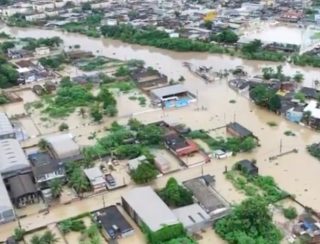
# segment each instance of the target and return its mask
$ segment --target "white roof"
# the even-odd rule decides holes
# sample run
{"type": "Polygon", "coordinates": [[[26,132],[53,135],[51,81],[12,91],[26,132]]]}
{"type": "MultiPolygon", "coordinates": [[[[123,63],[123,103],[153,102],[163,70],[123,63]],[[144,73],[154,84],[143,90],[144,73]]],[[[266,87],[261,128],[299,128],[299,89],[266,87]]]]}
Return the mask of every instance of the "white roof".
{"type": "Polygon", "coordinates": [[[14,133],[14,131],[12,125],[9,120],[6,114],[1,112],[0,113],[0,135],[4,135],[14,133]]]}
{"type": "Polygon", "coordinates": [[[85,173],[87,177],[90,181],[92,185],[101,184],[106,183],[104,176],[100,169],[98,167],[94,167],[92,168],[84,169],[84,173],[85,173]]]}
{"type": "Polygon", "coordinates": [[[46,139],[49,143],[52,149],[60,159],[72,157],[77,156],[80,154],[80,148],[78,144],[73,140],[73,136],[70,134],[58,134],[60,135],[56,135],[48,137],[46,139]]]}
{"type": "Polygon", "coordinates": [[[136,170],[141,163],[143,163],[143,161],[147,159],[146,158],[144,155],[141,156],[134,159],[129,160],[128,162],[128,166],[130,170],[136,170]]]}
{"type": "Polygon", "coordinates": [[[318,119],[320,119],[320,107],[318,107],[318,102],[314,100],[313,100],[311,101],[310,101],[308,105],[304,108],[304,112],[308,112],[307,111],[311,112],[311,117],[318,119]]]}
{"type": "Polygon", "coordinates": [[[193,204],[191,205],[186,206],[176,209],[174,209],[173,212],[175,215],[183,225],[186,228],[190,227],[196,224],[205,222],[210,220],[210,216],[198,205],[200,204],[193,204]]]}
{"type": "Polygon", "coordinates": [[[178,85],[173,85],[164,87],[151,90],[151,92],[152,94],[160,99],[164,98],[163,97],[177,94],[187,92],[189,91],[182,85],[180,84],[176,84],[178,85]]]}
{"type": "Polygon", "coordinates": [[[180,223],[177,218],[169,208],[154,191],[150,186],[142,187],[136,188],[132,190],[126,194],[122,196],[123,198],[128,204],[136,213],[143,222],[154,232],[159,230],[165,225],[172,225],[180,223]]]}
{"type": "MultiPolygon", "coordinates": [[[[1,214],[1,213],[9,210],[13,210],[13,206],[6,188],[4,183],[2,179],[2,177],[0,177],[0,216],[1,214]]],[[[1,223],[1,219],[0,221],[1,223]]]]}
{"type": "Polygon", "coordinates": [[[16,139],[7,139],[3,140],[0,140],[0,173],[2,174],[10,172],[15,171],[21,170],[30,167],[30,164],[25,155],[19,143],[16,139]]]}

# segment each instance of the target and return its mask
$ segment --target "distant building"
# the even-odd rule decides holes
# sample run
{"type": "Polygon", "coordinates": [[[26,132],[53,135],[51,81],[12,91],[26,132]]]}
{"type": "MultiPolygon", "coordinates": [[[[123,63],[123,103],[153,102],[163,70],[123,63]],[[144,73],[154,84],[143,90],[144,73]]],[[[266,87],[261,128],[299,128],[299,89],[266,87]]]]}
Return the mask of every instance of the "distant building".
{"type": "Polygon", "coordinates": [[[309,113],[310,114],[309,123],[310,126],[317,129],[320,128],[320,107],[317,101],[313,100],[308,103],[308,105],[304,108],[303,112],[305,113],[309,113]]]}
{"type": "Polygon", "coordinates": [[[182,223],[184,227],[188,232],[190,234],[192,234],[198,232],[211,226],[212,224],[211,217],[199,206],[200,205],[196,203],[190,205],[178,208],[173,210],[173,212],[181,223],[182,223]]]}
{"type": "Polygon", "coordinates": [[[98,167],[94,167],[92,168],[84,169],[84,172],[87,177],[89,180],[92,188],[94,192],[97,192],[106,190],[106,181],[104,176],[100,169],[98,167]]]}
{"type": "Polygon", "coordinates": [[[96,221],[100,224],[102,228],[102,232],[104,236],[107,240],[112,239],[123,238],[131,235],[135,232],[133,228],[123,216],[116,206],[114,205],[107,207],[99,210],[93,213],[93,216],[95,220],[96,221]]]}
{"type": "Polygon", "coordinates": [[[240,171],[244,173],[249,175],[254,176],[258,175],[258,168],[254,163],[253,161],[247,160],[242,160],[238,162],[237,161],[235,168],[240,171]]]}
{"type": "Polygon", "coordinates": [[[49,144],[49,149],[52,154],[54,158],[61,160],[65,160],[64,161],[72,159],[74,160],[79,159],[81,158],[81,154],[79,145],[73,140],[73,136],[70,134],[60,134],[58,135],[50,136],[46,138],[49,144]]]}
{"type": "Polygon", "coordinates": [[[151,231],[155,232],[161,230],[164,226],[168,226],[180,223],[176,217],[169,208],[162,200],[154,191],[151,187],[147,186],[148,187],[141,187],[132,189],[131,191],[122,196],[122,205],[125,210],[129,215],[140,227],[143,223],[149,227],[151,231]]]}
{"type": "Polygon", "coordinates": [[[303,112],[304,108],[300,106],[298,106],[293,108],[292,108],[288,110],[287,109],[286,116],[286,117],[289,121],[297,123],[300,123],[303,117],[303,112]]]}
{"type": "Polygon", "coordinates": [[[249,130],[244,127],[238,123],[236,122],[232,122],[227,125],[226,129],[228,133],[234,136],[244,138],[244,137],[253,136],[253,133],[249,130]]]}
{"type": "Polygon", "coordinates": [[[12,138],[16,138],[16,135],[12,125],[10,121],[5,113],[0,112],[0,140],[5,139],[12,138]]]}
{"type": "Polygon", "coordinates": [[[39,47],[35,49],[35,54],[38,56],[49,55],[50,53],[50,48],[48,47],[39,47]]]}

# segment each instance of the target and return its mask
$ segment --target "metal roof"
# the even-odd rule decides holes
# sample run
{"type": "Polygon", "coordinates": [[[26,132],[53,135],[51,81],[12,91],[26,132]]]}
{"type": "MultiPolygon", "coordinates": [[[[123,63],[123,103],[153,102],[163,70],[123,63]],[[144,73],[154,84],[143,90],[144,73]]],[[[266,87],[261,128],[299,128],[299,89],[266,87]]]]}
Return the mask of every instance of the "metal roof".
{"type": "Polygon", "coordinates": [[[47,137],[46,140],[49,142],[50,146],[55,153],[58,157],[60,159],[70,158],[76,156],[80,155],[80,148],[78,144],[73,140],[73,136],[70,134],[57,134],[59,135],[55,135],[47,137]]]}
{"type": "MultiPolygon", "coordinates": [[[[2,179],[2,177],[0,177],[0,217],[2,213],[9,210],[13,210],[13,206],[8,193],[4,183],[2,179]]],[[[1,219],[0,221],[1,223],[1,219]]]]}
{"type": "Polygon", "coordinates": [[[25,155],[19,143],[16,139],[7,139],[3,140],[0,140],[0,173],[3,174],[28,168],[30,167],[30,164],[25,155]]]}
{"type": "Polygon", "coordinates": [[[14,131],[13,127],[6,114],[2,112],[0,112],[0,136],[3,135],[14,133],[14,131]]]}
{"type": "Polygon", "coordinates": [[[151,90],[151,93],[158,98],[161,99],[164,97],[172,95],[174,95],[182,93],[188,92],[188,91],[183,85],[179,84],[176,85],[168,86],[151,90]]]}
{"type": "Polygon", "coordinates": [[[169,208],[154,191],[150,186],[144,187],[136,188],[121,197],[128,203],[128,204],[136,213],[141,220],[154,232],[160,230],[163,226],[168,225],[172,225],[180,223],[177,218],[169,208]]]}
{"type": "Polygon", "coordinates": [[[91,168],[84,169],[84,173],[85,173],[87,177],[93,185],[106,183],[104,176],[100,169],[101,168],[95,167],[91,168]]]}

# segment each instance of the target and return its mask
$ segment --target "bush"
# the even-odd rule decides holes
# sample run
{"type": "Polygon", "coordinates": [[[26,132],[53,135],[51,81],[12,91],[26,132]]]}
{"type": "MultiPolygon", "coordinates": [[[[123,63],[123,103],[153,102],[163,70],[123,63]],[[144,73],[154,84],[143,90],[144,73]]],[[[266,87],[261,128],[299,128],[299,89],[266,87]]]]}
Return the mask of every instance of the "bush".
{"type": "Polygon", "coordinates": [[[155,179],[158,174],[158,172],[155,167],[155,166],[151,164],[147,161],[148,162],[142,162],[138,167],[136,170],[131,171],[131,177],[135,183],[140,184],[144,184],[150,182],[155,179]]]}
{"type": "Polygon", "coordinates": [[[59,131],[64,131],[69,129],[69,128],[68,124],[64,123],[63,123],[59,125],[59,131]]]}
{"type": "Polygon", "coordinates": [[[283,210],[283,214],[287,219],[291,220],[296,218],[298,214],[297,213],[296,209],[293,207],[287,207],[289,208],[284,208],[283,210]]]}

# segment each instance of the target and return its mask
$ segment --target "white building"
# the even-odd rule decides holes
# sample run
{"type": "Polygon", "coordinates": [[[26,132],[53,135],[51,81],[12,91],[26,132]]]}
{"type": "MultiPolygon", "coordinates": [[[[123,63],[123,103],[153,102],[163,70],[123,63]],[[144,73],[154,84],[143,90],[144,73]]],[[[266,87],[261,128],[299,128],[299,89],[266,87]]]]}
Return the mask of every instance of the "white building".
{"type": "Polygon", "coordinates": [[[11,123],[6,114],[2,112],[0,112],[0,140],[3,139],[11,138],[15,138],[16,136],[15,132],[11,123]]]}
{"type": "Polygon", "coordinates": [[[35,55],[40,56],[49,55],[50,53],[50,48],[48,47],[39,47],[35,49],[35,55]]]}
{"type": "Polygon", "coordinates": [[[10,175],[15,174],[18,172],[29,172],[31,171],[31,167],[29,162],[26,157],[26,156],[19,143],[16,139],[3,139],[5,140],[0,140],[0,173],[5,177],[10,175]]]}
{"type": "Polygon", "coordinates": [[[30,22],[33,22],[38,20],[42,20],[46,18],[46,14],[42,13],[36,13],[38,14],[33,14],[25,16],[26,20],[30,22]]]}
{"type": "Polygon", "coordinates": [[[130,216],[132,218],[140,225],[143,223],[149,227],[151,231],[155,232],[161,229],[165,226],[180,224],[177,218],[169,208],[162,200],[154,191],[150,186],[135,188],[128,192],[122,196],[122,206],[130,216]]]}
{"type": "Polygon", "coordinates": [[[94,167],[92,168],[84,169],[84,172],[87,177],[89,180],[94,192],[97,192],[106,190],[106,182],[103,174],[99,168],[98,167],[94,167]]]}
{"type": "Polygon", "coordinates": [[[304,112],[310,112],[311,117],[316,119],[320,119],[320,107],[318,106],[318,102],[314,100],[311,100],[308,104],[304,109],[304,112]]]}
{"type": "Polygon", "coordinates": [[[14,208],[11,201],[10,197],[8,193],[5,185],[1,177],[0,178],[0,224],[15,220],[15,217],[14,208]]]}
{"type": "Polygon", "coordinates": [[[73,136],[70,134],[58,134],[60,135],[55,135],[47,137],[46,139],[49,144],[49,148],[51,153],[52,153],[54,158],[62,160],[69,159],[71,159],[79,156],[80,154],[80,148],[78,144],[73,140],[73,136]]]}

